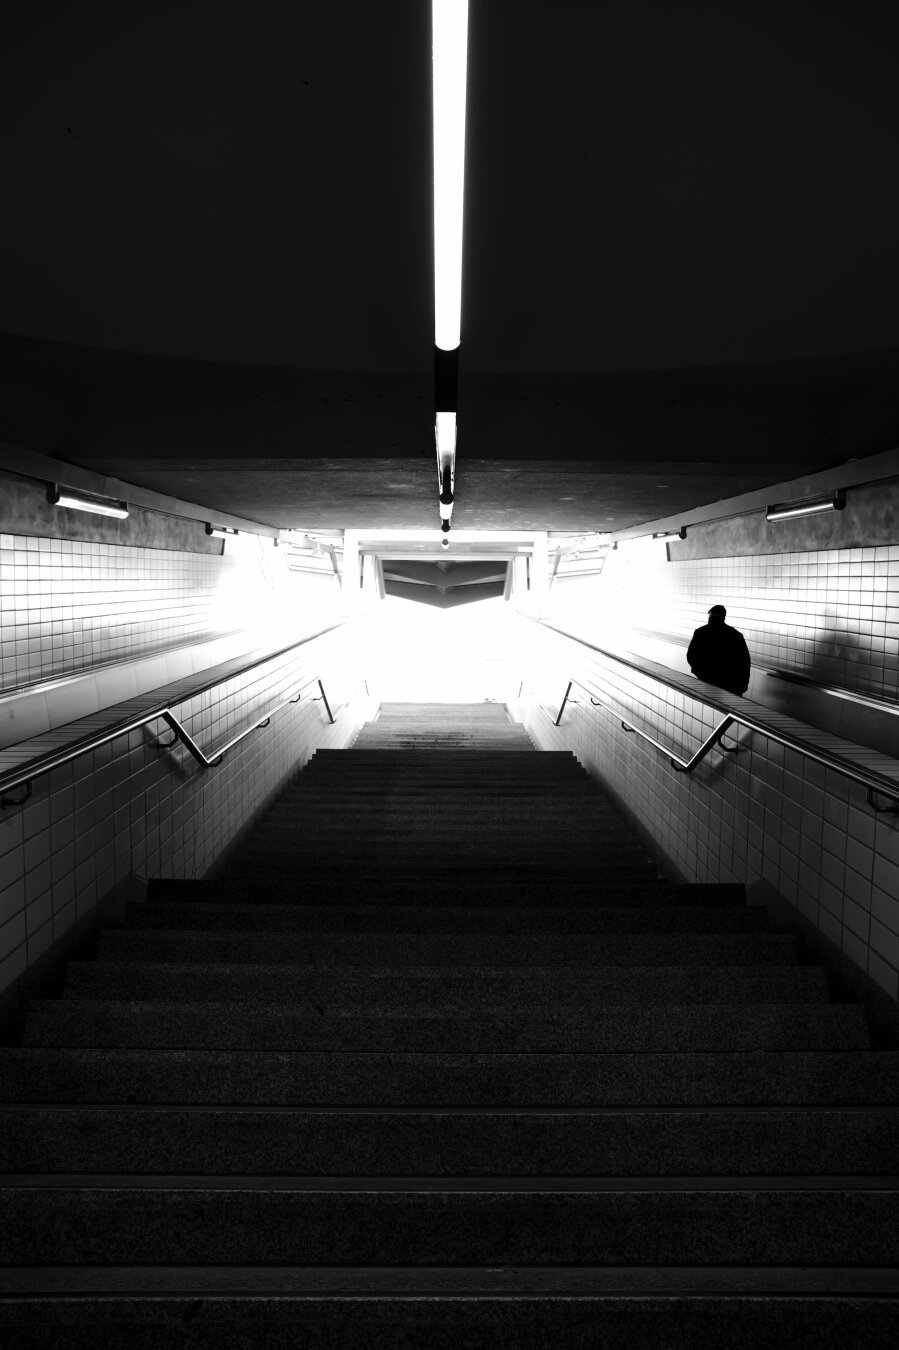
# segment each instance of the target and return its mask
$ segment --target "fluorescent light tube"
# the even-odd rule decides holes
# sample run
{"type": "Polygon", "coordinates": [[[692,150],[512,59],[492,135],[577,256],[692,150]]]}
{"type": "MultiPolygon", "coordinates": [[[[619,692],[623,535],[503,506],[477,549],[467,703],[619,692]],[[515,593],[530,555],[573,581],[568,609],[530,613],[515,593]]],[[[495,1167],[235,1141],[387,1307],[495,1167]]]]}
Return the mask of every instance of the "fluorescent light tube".
{"type": "Polygon", "coordinates": [[[59,488],[53,485],[49,495],[50,502],[59,507],[79,510],[90,513],[121,519],[129,518],[127,503],[59,488]]]}
{"type": "Polygon", "coordinates": [[[222,526],[214,526],[207,521],[205,528],[206,534],[211,537],[227,539],[238,535],[239,531],[235,528],[222,526]]]}
{"type": "Polygon", "coordinates": [[[456,412],[436,412],[435,436],[438,456],[443,463],[444,457],[454,457],[456,445],[456,412]]]}
{"type": "Polygon", "coordinates": [[[833,510],[841,510],[845,508],[845,493],[841,490],[837,490],[828,497],[780,504],[768,507],[766,511],[766,520],[771,521],[792,519],[821,513],[833,510]]]}
{"type": "Polygon", "coordinates": [[[652,536],[653,539],[663,539],[674,538],[685,539],[687,534],[686,527],[681,527],[677,530],[654,532],[652,536]]]}
{"type": "Polygon", "coordinates": [[[468,0],[432,0],[433,82],[435,346],[451,351],[459,346],[461,333],[461,279],[468,10],[468,0]]]}

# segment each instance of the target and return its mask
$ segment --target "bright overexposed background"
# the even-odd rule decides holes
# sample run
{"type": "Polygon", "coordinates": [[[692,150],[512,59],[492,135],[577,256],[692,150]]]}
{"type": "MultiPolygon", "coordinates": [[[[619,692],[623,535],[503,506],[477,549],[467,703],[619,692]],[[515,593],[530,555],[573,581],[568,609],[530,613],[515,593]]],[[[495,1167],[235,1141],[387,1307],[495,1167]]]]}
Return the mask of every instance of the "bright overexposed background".
{"type": "Polygon", "coordinates": [[[443,610],[390,595],[377,606],[372,618],[368,643],[367,677],[371,694],[383,702],[504,702],[514,695],[521,678],[517,656],[520,619],[502,598],[494,598],[443,610]]]}

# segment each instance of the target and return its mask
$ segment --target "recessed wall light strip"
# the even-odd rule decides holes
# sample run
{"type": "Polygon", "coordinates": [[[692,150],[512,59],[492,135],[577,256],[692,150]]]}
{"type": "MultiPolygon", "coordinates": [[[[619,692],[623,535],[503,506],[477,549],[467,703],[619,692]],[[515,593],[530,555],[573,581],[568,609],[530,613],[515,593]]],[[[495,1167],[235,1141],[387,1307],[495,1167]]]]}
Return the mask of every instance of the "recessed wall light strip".
{"type": "Polygon", "coordinates": [[[125,520],[129,515],[128,507],[126,502],[103,497],[97,494],[88,493],[51,483],[48,487],[48,501],[60,508],[74,509],[86,512],[125,520]]]}
{"type": "Polygon", "coordinates": [[[812,498],[769,506],[766,510],[766,521],[788,520],[835,510],[844,510],[846,503],[845,490],[839,489],[825,497],[812,498]]]}

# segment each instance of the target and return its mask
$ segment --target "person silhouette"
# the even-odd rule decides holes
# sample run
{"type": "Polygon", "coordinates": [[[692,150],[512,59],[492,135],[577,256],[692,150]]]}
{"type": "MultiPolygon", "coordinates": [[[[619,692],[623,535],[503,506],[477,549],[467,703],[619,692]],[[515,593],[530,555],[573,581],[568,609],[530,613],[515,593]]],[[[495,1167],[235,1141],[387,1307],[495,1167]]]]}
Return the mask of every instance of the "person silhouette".
{"type": "Polygon", "coordinates": [[[742,633],[725,623],[726,609],[721,605],[713,605],[708,612],[709,622],[695,630],[687,651],[687,659],[694,677],[742,696],[748,687],[751,663],[748,649],[742,633]]]}

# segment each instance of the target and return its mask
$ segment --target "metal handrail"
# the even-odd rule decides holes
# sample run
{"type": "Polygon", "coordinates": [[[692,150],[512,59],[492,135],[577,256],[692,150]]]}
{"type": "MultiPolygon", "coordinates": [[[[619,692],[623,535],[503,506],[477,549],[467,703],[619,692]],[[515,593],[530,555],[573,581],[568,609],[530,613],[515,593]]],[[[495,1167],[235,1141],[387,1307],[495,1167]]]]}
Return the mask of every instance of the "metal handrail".
{"type": "Polygon", "coordinates": [[[575,684],[589,694],[592,705],[602,707],[620,720],[621,727],[624,731],[638,736],[652,745],[670,758],[673,767],[679,771],[689,773],[700,763],[717,743],[721,749],[731,753],[740,753],[749,747],[728,746],[723,743],[723,737],[728,729],[738,720],[734,715],[730,714],[716,727],[708,738],[689,760],[683,758],[670,748],[644,731],[624,721],[617,712],[601,700],[594,697],[593,691],[583,682],[572,679],[568,684],[559,713],[553,724],[558,727],[572,688],[575,684]]]}
{"type": "MultiPolygon", "coordinates": [[[[676,770],[689,773],[700,763],[717,743],[724,751],[739,752],[740,748],[722,745],[721,738],[732,725],[740,725],[801,754],[824,767],[835,771],[866,788],[868,804],[879,814],[899,814],[899,782],[875,771],[860,768],[787,732],[781,732],[748,713],[735,712],[713,698],[692,690],[688,696],[724,714],[723,720],[690,759],[686,760],[645,732],[624,722],[616,712],[624,731],[637,734],[667,756],[676,770]],[[874,798],[879,795],[893,801],[895,806],[879,807],[874,798]]],[[[680,681],[668,680],[634,661],[591,643],[543,621],[535,620],[545,627],[615,662],[648,676],[665,686],[684,694],[680,681]]],[[[558,714],[553,725],[558,726],[574,683],[583,688],[594,700],[594,692],[580,680],[570,679],[558,714]]],[[[613,712],[607,705],[597,700],[595,704],[613,712]]]]}
{"type": "MultiPolygon", "coordinates": [[[[33,780],[119,738],[158,720],[164,720],[174,733],[172,741],[155,741],[156,749],[169,749],[179,740],[204,770],[219,765],[226,753],[252,732],[267,727],[273,716],[287,706],[300,702],[304,690],[317,683],[322,701],[331,725],[336,720],[320,677],[316,676],[304,681],[297,693],[271,708],[262,720],[246,728],[209,756],[204,753],[172,711],[170,706],[159,707],[100,732],[95,733],[64,748],[35,758],[18,769],[0,774],[0,809],[22,805],[31,797],[33,780]],[[25,787],[25,793],[18,799],[11,799],[6,794],[25,787]]],[[[253,660],[226,675],[192,686],[174,706],[227,682],[345,625],[343,620],[265,656],[253,660]]]]}
{"type": "Polygon", "coordinates": [[[161,717],[172,729],[174,734],[171,741],[155,740],[155,749],[170,749],[180,740],[190,753],[203,768],[214,767],[221,763],[226,753],[252,732],[267,727],[273,716],[289,705],[300,703],[303,690],[317,683],[331,723],[335,722],[320,677],[314,677],[303,685],[296,695],[279,703],[267,713],[263,720],[246,728],[213,753],[213,758],[207,757],[169,708],[145,718],[142,724],[146,725],[150,721],[161,717]]]}

